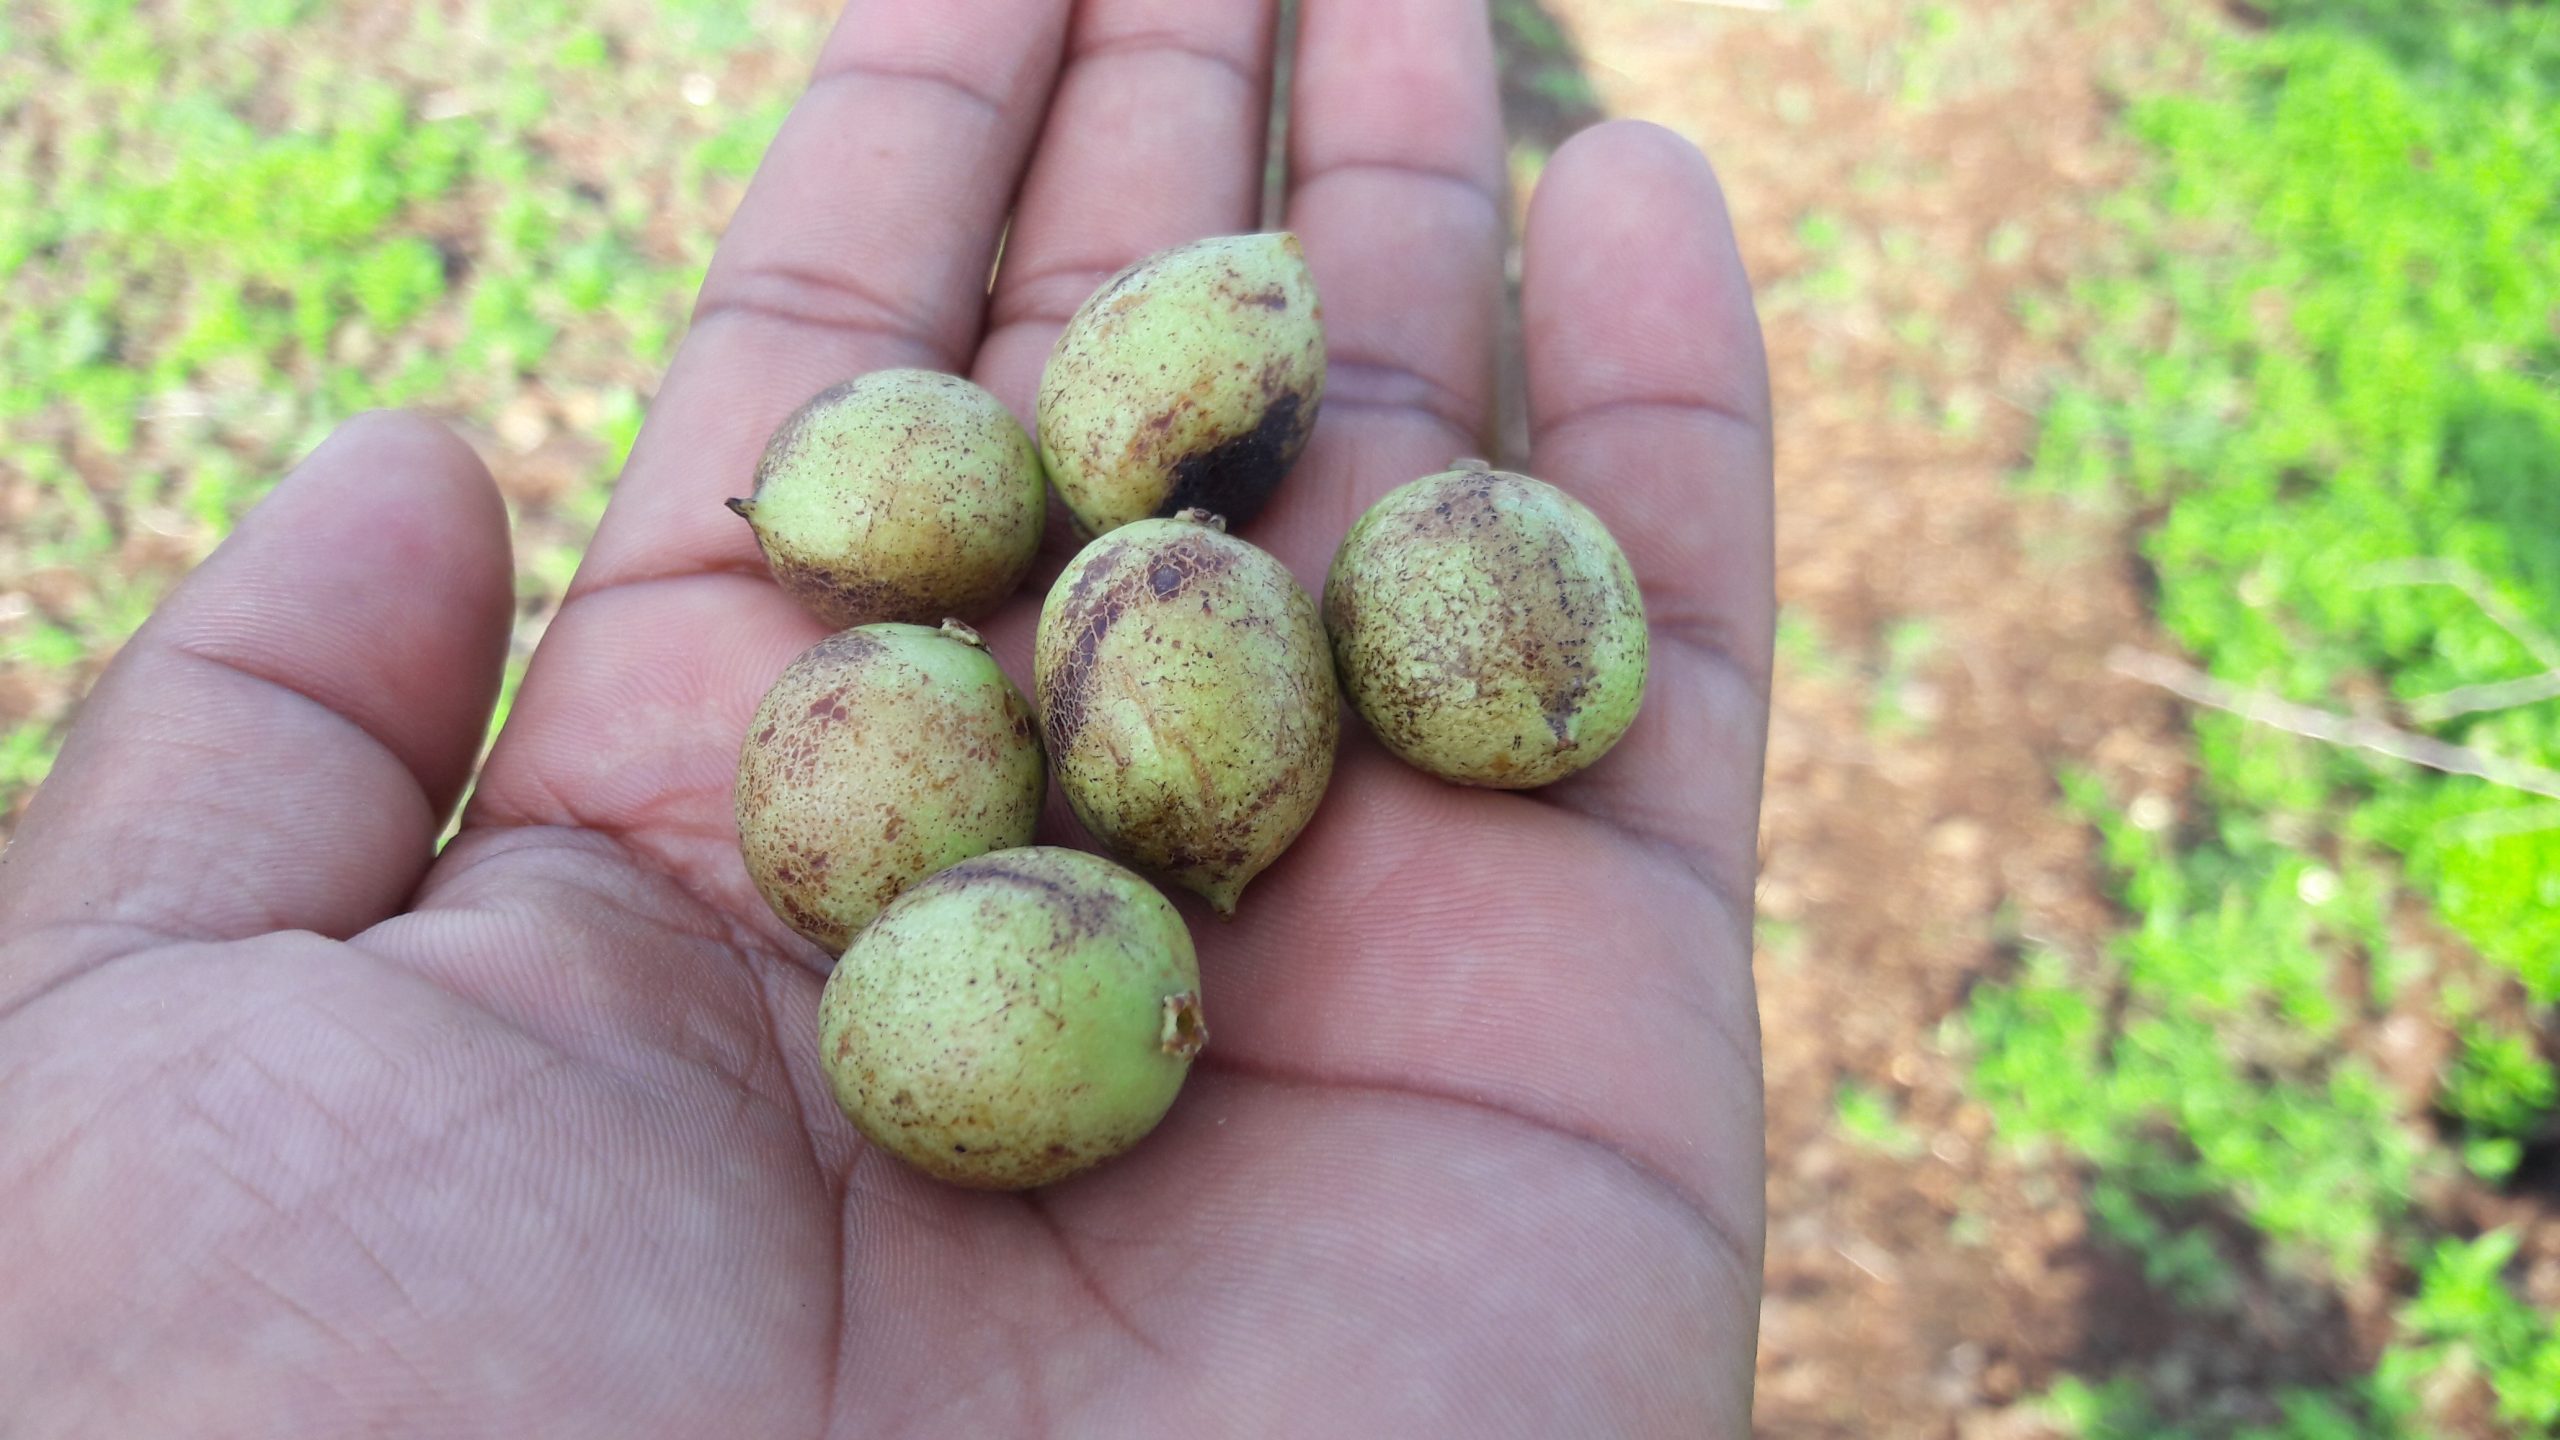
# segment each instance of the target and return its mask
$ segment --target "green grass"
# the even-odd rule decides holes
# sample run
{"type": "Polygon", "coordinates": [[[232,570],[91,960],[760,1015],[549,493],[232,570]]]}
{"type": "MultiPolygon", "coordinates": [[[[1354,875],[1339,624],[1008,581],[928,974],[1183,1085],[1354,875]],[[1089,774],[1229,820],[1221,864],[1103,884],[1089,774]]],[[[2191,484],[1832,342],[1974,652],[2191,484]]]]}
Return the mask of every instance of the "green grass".
{"type": "MultiPolygon", "coordinates": [[[[2280,13],[2320,20],[2229,46],[2223,94],[2147,100],[2131,120],[2161,159],[2161,184],[2120,209],[2130,232],[2151,242],[2154,261],[2091,293],[2106,323],[2090,383],[2057,401],[2036,469],[2061,488],[2114,485],[2170,507],[2145,549],[2161,573],[2162,621],[2221,677],[2341,709],[2366,687],[2396,703],[2552,668],[2472,598],[2447,585],[2397,583],[2410,562],[2450,564],[2478,577],[2486,595],[2524,617],[2560,615],[2560,261],[2560,16],[2543,7],[2444,2],[2413,6],[2285,5],[2280,13]],[[2338,17],[2394,17],[2381,38],[2338,17]],[[2414,9],[2437,17],[2423,39],[2401,21],[2414,9]]],[[[2314,811],[2343,802],[2357,832],[2398,852],[2447,920],[2548,999],[2560,997],[2560,824],[2510,830],[2462,822],[2538,802],[2479,782],[2388,768],[2230,720],[2202,726],[2207,762],[2256,809],[2314,811]]],[[[2445,739],[2546,766],[2560,765],[2560,701],[2543,701],[2426,726],[2445,739]]]]}
{"type": "Polygon", "coordinates": [[[1874,679],[1868,726],[1877,733],[1913,737],[1924,736],[1933,725],[1940,705],[1936,693],[1921,677],[1944,647],[1937,627],[1925,618],[1904,618],[1887,627],[1880,638],[1880,662],[1874,679]]]}
{"type": "Polygon", "coordinates": [[[2276,1419],[2202,1423],[2168,1414],[2137,1376],[2119,1376],[2100,1382],[2066,1378],[2029,1407],[2058,1432],[2087,1440],[2425,1440],[2446,1433],[2436,1425],[2440,1396],[2460,1392],[2484,1398],[2479,1407],[2502,1434],[2544,1437],[2560,1426],[2560,1335],[2549,1318],[2522,1302],[2504,1280],[2518,1249],[2514,1233],[2497,1230],[2474,1240],[2442,1240],[2419,1261],[2416,1295],[2396,1316],[2401,1338],[2385,1352],[2370,1378],[2339,1390],[2294,1389],[2266,1399],[2276,1419]]]}
{"type": "Polygon", "coordinates": [[[2101,1223],[2144,1257],[2153,1281],[2200,1305],[2226,1304],[2233,1258],[2180,1218],[2202,1207],[2240,1219],[2270,1243],[2274,1264],[2320,1284],[2359,1277],[2374,1263],[2427,1157],[2377,1076],[2340,1044],[2357,1016],[2339,997],[2355,990],[2385,997],[2406,978],[2387,934],[2387,888],[2362,864],[2338,868],[2237,823],[2216,841],[2181,850],[2109,809],[2087,781],[2069,785],[2099,827],[2133,925],[2104,956],[2080,966],[2048,952],[2032,956],[2019,983],[1978,993],[1967,1018],[1978,1057],[1974,1085],[2011,1141],[2055,1145],[2094,1168],[2093,1207],[2101,1223]]]}
{"type": "MultiPolygon", "coordinates": [[[[2038,487],[2143,514],[2163,625],[2221,681],[2545,767],[2560,766],[2560,700],[2542,698],[2458,715],[2435,697],[2556,668],[2538,618],[2560,616],[2560,124],[2560,11],[2476,0],[2280,0],[2271,30],[2217,40],[2200,90],[2138,98],[2126,120],[2152,154],[2151,177],[2113,203],[2119,263],[2076,297],[2091,327],[2085,375],[2051,402],[2031,478],[2038,487]]],[[[2543,1434],[2560,1421],[2560,1332],[2517,1291],[2512,1238],[2440,1233],[2414,1199],[2426,1186],[2509,1175],[2560,1093],[2532,1035],[2560,990],[2560,813],[2533,797],[2324,745],[2211,712],[2197,718],[2200,824],[2174,837],[2129,826],[2089,780],[2066,786],[2100,830],[2130,928],[2100,956],[2031,955],[2015,982],[1978,991],[1967,1014],[1979,1090],[2006,1141],[2083,1167],[2099,1227],[2199,1316],[2230,1313],[2249,1282],[2345,1294],[2398,1285],[2393,1335],[2371,1374],[2262,1401],[2253,1416],[2165,1396],[2135,1371],[2062,1386],[2045,1403],[2055,1425],[2080,1436],[2423,1436],[2492,1395],[2502,1434],[2543,1434]],[[2398,1093],[2369,1054],[2371,1031],[2396,1014],[2448,1028],[2454,1053],[2426,1095],[2398,1093]],[[2409,909],[2429,910],[2491,964],[2477,982],[2404,923],[2409,909]]]]}
{"type": "Polygon", "coordinates": [[[2139,1383],[2121,1378],[2099,1385],[2075,1379],[2062,1382],[2030,1408],[2061,1433],[2085,1440],[2202,1440],[2207,1435],[2228,1436],[2232,1440],[2365,1440],[2374,1433],[2357,1414],[2330,1397],[2309,1391],[2294,1391],[2271,1400],[2279,1418],[2270,1423],[2239,1423],[2221,1426],[2184,1424],[2162,1414],[2139,1383]]]}
{"type": "Polygon", "coordinates": [[[2520,1301],[2503,1279],[2518,1250],[2514,1234],[2499,1230],[2472,1240],[2442,1240],[2419,1259],[2415,1296],[2396,1316],[2402,1339],[2385,1353],[2370,1378],[2340,1391],[2297,1389],[2270,1398],[2278,1418],[2268,1423],[2200,1424],[2167,1415],[2137,1379],[2122,1376],[2098,1384],[2070,1378],[2055,1387],[2034,1406],[2056,1429],[2084,1440],[2363,1440],[2430,1440],[2439,1434],[2437,1398],[2459,1388],[2485,1398],[2482,1408],[2506,1434],[2548,1436],[2560,1422],[2560,1336],[2549,1319],[2520,1301]]]}
{"type": "Polygon", "coordinates": [[[2465,1162],[2484,1179],[2497,1182],[2512,1173],[2520,1161],[2523,1142],[2538,1131],[2560,1097],[2560,1077],[2525,1035],[2465,1016],[2454,1010],[2459,1049],[2445,1076],[2439,1100],[2446,1112],[2465,1127],[2465,1162]]]}
{"type": "Polygon", "coordinates": [[[1897,1159],[1913,1159],[1925,1149],[1925,1142],[1905,1122],[1896,1103],[1886,1094],[1852,1080],[1842,1082],[1834,1096],[1835,1124],[1844,1135],[1862,1147],[1897,1159]]]}
{"type": "Polygon", "coordinates": [[[2547,1434],[2560,1425],[2560,1329],[2517,1297],[2504,1279],[2518,1248],[2513,1232],[2495,1231],[2471,1241],[2447,1240],[2436,1245],[2423,1261],[2417,1298],[2400,1315],[2408,1340],[2385,1357],[2374,1384],[2378,1408],[2398,1421],[2412,1421],[2424,1416],[2427,1389],[2447,1377],[2476,1377],[2493,1397],[2496,1415],[2522,1433],[2547,1434]]]}
{"type": "Polygon", "coordinates": [[[415,405],[451,418],[479,441],[515,505],[530,617],[555,602],[682,326],[712,240],[797,85],[818,17],[804,11],[752,16],[740,0],[472,3],[398,10],[281,0],[235,5],[209,0],[68,0],[9,12],[0,35],[0,373],[0,492],[29,512],[0,542],[0,592],[34,599],[0,611],[0,680],[0,736],[0,827],[41,775],[70,704],[158,598],[300,454],[354,410],[415,405]],[[501,438],[500,415],[531,410],[550,433],[541,482],[501,438]],[[554,477],[565,463],[578,477],[565,494],[554,477]]]}

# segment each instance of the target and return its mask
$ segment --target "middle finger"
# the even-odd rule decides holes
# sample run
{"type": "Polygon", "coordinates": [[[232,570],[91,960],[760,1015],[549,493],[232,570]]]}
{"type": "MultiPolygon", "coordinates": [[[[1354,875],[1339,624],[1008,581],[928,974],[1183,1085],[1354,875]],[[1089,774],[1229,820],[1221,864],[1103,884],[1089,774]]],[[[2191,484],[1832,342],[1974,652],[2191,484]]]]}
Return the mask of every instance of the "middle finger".
{"type": "Polygon", "coordinates": [[[1203,5],[1193,0],[1096,0],[1078,9],[1064,71],[1038,154],[1029,171],[995,282],[990,330],[977,360],[976,377],[1021,416],[1030,417],[1041,369],[1066,319],[1111,274],[1149,253],[1195,239],[1249,229],[1255,221],[1266,133],[1275,0],[1203,5]]]}
{"type": "Polygon", "coordinates": [[[1306,0],[1292,97],[1290,226],[1301,237],[1324,307],[1329,371],[1321,418],[1304,457],[1248,537],[1278,555],[1311,590],[1320,586],[1335,547],[1362,509],[1394,485],[1446,467],[1453,458],[1483,452],[1494,398],[1493,348],[1501,298],[1503,146],[1492,39],[1483,0],[1306,0]]]}

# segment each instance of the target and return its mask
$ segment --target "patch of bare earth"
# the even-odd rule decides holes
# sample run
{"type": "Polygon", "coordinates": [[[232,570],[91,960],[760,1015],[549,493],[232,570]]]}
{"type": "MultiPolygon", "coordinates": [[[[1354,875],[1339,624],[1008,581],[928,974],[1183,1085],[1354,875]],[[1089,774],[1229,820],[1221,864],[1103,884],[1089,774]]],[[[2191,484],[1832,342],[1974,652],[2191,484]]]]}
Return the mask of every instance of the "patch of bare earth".
{"type": "Polygon", "coordinates": [[[2096,770],[2117,794],[2180,799],[2186,784],[2183,731],[2173,706],[2104,670],[2111,646],[2151,639],[2140,572],[2114,526],[2022,498],[2011,481],[2034,439],[2033,412],[2070,360],[2070,337],[2022,320],[2021,297],[2058,297],[2098,241],[2096,201],[2125,178],[2132,158],[2111,134],[2107,77],[2140,60],[2158,25],[2143,9],[2068,1],[1931,6],[1860,0],[1765,12],[1706,4],[1558,2],[1607,110],[1661,120],[1697,139],[1718,162],[1762,301],[1778,413],[1779,591],[1788,614],[1769,756],[1758,968],[1768,1063],[1770,1228],[1757,1426],[1768,1437],[2034,1435],[2034,1421],[2007,1408],[2058,1377],[2166,1345],[2176,1324],[2092,1237],[2070,1173],[2004,1158],[1939,1037],[1973,985],[2006,975],[2024,941],[2086,954],[2114,926],[2087,830],[2063,814],[2054,775],[2066,765],[2096,770]],[[1853,1141],[1835,1123],[1835,1096],[1852,1081],[1888,1098],[1915,1137],[1914,1155],[1853,1141]]]}
{"type": "MultiPolygon", "coordinates": [[[[2062,806],[2057,772],[2091,772],[2117,800],[2191,822],[2188,736],[2177,704],[2107,671],[2118,644],[2175,652],[2155,629],[2131,520],[2034,500],[2012,483],[2036,440],[2035,412],[2074,364],[2071,279],[2123,261],[2098,209],[2138,160],[2113,123],[2118,85],[2177,80],[2177,0],[1549,0],[1569,60],[1597,89],[1580,114],[1557,114],[1554,53],[1512,64],[1514,130],[1544,138],[1601,113],[1650,117],[1692,136],[1718,163],[1760,298],[1778,414],[1778,588],[1785,611],[1765,799],[1757,970],[1768,1071],[1769,1236],[1756,1426],[1764,1437],[1948,1437],[2026,1440],[2049,1432],[2025,1401],[2061,1377],[2136,1374],[2165,1415],[2220,1429],[2273,1422],[2283,1389],[2336,1387],[2370,1372],[2414,1283],[2401,1256],[2331,1289],[2269,1264],[2246,1225],[2208,1210],[2163,1217],[2212,1237],[2236,1299],[2211,1313],[2181,1308],[2145,1281],[2134,1258],[2092,1236],[2078,1171],[1998,1147],[1946,1033],[1976,984],[2007,980],[2029,946],[2086,959],[2119,929],[2090,832],[2062,806]],[[1884,1098],[1907,1132],[1899,1145],[1852,1137],[1838,1119],[1844,1084],[1884,1098]]],[[[2429,957],[2427,977],[2390,998],[2341,994],[2356,1021],[2341,1043],[2385,1078],[2413,1129],[2444,1123],[2431,1109],[2452,1044],[2436,994],[2456,985],[2520,1027],[2521,991],[2404,896],[2394,919],[2399,949],[2429,957]]],[[[2522,1294],[2546,1309],[2560,1289],[2560,1142],[2544,1137],[2503,1187],[2439,1166],[2418,1178],[2412,1218],[2438,1234],[2519,1233],[2522,1294]]],[[[2478,1379],[2440,1392],[2429,1423],[2448,1436],[2497,1433],[2478,1379]]]]}

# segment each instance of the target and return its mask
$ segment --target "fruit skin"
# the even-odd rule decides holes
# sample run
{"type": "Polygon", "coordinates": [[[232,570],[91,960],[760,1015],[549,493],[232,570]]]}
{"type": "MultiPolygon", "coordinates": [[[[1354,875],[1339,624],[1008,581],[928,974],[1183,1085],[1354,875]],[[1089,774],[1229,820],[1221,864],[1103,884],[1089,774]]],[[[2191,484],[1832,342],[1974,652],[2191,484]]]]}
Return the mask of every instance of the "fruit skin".
{"type": "Polygon", "coordinates": [[[762,896],[788,924],[835,955],[903,888],[945,866],[984,852],[1028,844],[1045,794],[1045,766],[1030,705],[965,626],[923,627],[886,622],[837,633],[802,653],[773,683],[751,723],[738,767],[736,813],[746,867],[762,896]]]}
{"type": "Polygon", "coordinates": [[[1561,490],[1532,478],[1465,461],[1459,468],[1414,481],[1386,495],[1355,524],[1337,552],[1325,586],[1324,615],[1344,692],[1385,747],[1419,769],[1460,784],[1520,790],[1551,783],[1598,761],[1630,728],[1642,699],[1650,651],[1641,594],[1624,553],[1596,514],[1561,490]]]}
{"type": "Polygon", "coordinates": [[[1052,763],[1075,813],[1105,847],[1206,897],[1222,915],[1231,915],[1245,885],[1283,852],[1314,814],[1330,776],[1339,737],[1339,697],[1316,606],[1277,560],[1193,512],[1130,524],[1091,542],[1063,571],[1044,605],[1036,638],[1036,688],[1052,763]]]}
{"type": "Polygon", "coordinates": [[[857,937],[831,976],[820,1001],[821,1051],[839,1106],[869,1140],[938,1179],[969,1187],[1015,1189],[1047,1184],[1124,1151],[1151,1131],[1171,1105],[1206,1037],[1193,944],[1177,912],[1152,886],[1116,864],[1080,851],[1041,847],[997,852],[961,862],[909,888],[857,937]]]}
{"type": "Polygon", "coordinates": [[[887,620],[932,625],[946,618],[980,619],[1015,590],[1037,552],[1046,513],[1045,481],[1035,446],[1001,401],[964,378],[930,371],[897,368],[863,375],[815,396],[776,431],[758,465],[754,496],[726,503],[751,525],[776,580],[818,618],[838,629],[887,620]]]}
{"type": "Polygon", "coordinates": [[[1241,527],[1261,510],[1313,430],[1324,387],[1325,353],[1319,303],[1296,236],[1274,233],[1208,239],[1151,256],[1106,282],[1072,317],[1057,341],[1042,377],[1036,415],[1042,459],[1081,537],[1089,538],[1135,521],[1202,507],[1241,527]]]}

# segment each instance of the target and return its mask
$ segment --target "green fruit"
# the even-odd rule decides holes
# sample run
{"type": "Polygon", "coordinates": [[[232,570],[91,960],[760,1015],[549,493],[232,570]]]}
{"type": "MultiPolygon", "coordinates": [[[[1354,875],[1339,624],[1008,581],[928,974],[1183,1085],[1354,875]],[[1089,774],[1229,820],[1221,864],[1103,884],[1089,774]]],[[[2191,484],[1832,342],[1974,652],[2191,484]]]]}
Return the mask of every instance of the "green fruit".
{"type": "Polygon", "coordinates": [[[756,711],[740,759],[735,809],[747,870],[764,898],[791,927],[835,954],[907,885],[961,859],[1029,842],[1045,793],[1045,769],[1030,707],[968,629],[953,622],[938,630],[903,624],[872,625],[837,633],[800,655],[777,679],[756,711]]]}
{"type": "Polygon", "coordinates": [[[938,1179],[970,1187],[1015,1189],[1047,1184],[1124,1151],[1152,1130],[1172,1103],[1205,1039],[1194,947],[1179,915],[1149,884],[1109,861],[1071,849],[1025,848],[984,855],[952,866],[908,889],[856,938],[833,973],[820,1000],[821,1052],[840,1106],[868,1140],[938,1179]]]}
{"type": "Polygon", "coordinates": [[[1042,470],[1031,439],[999,400],[964,378],[903,368],[870,373],[819,394],[780,426],[759,462],[753,498],[726,502],[751,525],[775,578],[819,618],[836,629],[887,620],[932,625],[946,618],[977,620],[1014,591],[1037,551],[1046,514],[1042,470]]]}
{"type": "Polygon", "coordinates": [[[1061,333],[1043,374],[1036,408],[1041,453],[1060,496],[1084,536],[1197,506],[1244,525],[1260,511],[1312,432],[1324,386],[1325,356],[1319,304],[1298,240],[1280,232],[1211,239],[1165,251],[1122,271],[1085,302],[1061,333]]]}
{"type": "Polygon", "coordinates": [[[1648,663],[1648,637],[1638,584],[1623,552],[1598,517],[1566,493],[1537,480],[1470,463],[1410,483],[1386,495],[1355,524],[1335,557],[1325,588],[1324,616],[1344,689],[1358,713],[1388,749],[1419,769],[1462,784],[1522,790],[1559,780],[1604,756],[1632,724],[1642,698],[1648,663]]]}
{"type": "Polygon", "coordinates": [[[1044,606],[1037,635],[1036,676],[1045,734],[1063,790],[1080,819],[1108,848],[1208,898],[1221,914],[1232,914],[1244,886],[1284,851],[1312,816],[1329,780],[1338,740],[1338,694],[1316,608],[1282,564],[1254,546],[1225,534],[1215,518],[1187,512],[1178,518],[1140,521],[1093,541],[1065,568],[1044,606]]]}

